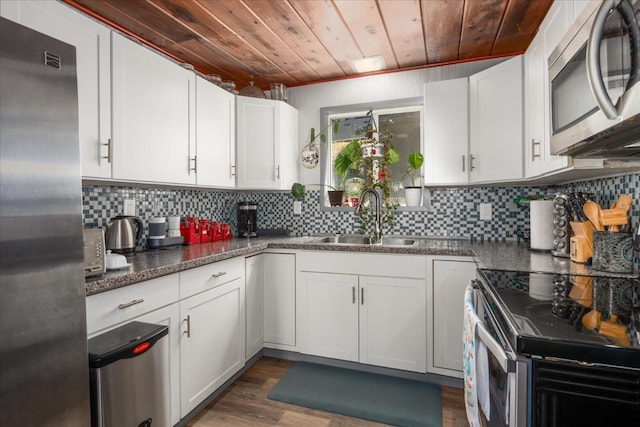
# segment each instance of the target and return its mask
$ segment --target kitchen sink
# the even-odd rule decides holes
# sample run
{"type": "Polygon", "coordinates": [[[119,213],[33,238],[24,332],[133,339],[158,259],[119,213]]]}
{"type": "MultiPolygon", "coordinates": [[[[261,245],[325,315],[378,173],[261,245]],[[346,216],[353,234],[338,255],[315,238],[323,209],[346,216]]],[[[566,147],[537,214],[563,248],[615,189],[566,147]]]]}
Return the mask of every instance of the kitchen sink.
{"type": "MultiPolygon", "coordinates": [[[[372,244],[368,236],[358,235],[338,235],[334,236],[328,236],[313,240],[312,243],[331,244],[351,244],[368,245],[372,244]]],[[[386,246],[410,246],[414,244],[416,240],[407,238],[395,237],[383,237],[380,244],[386,246]]]]}

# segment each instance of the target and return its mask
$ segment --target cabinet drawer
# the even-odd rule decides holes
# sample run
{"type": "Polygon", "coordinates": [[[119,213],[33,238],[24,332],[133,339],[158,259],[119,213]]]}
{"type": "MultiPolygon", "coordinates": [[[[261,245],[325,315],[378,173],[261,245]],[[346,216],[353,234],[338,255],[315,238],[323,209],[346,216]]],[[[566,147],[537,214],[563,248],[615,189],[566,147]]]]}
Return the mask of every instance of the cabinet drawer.
{"type": "Polygon", "coordinates": [[[125,321],[178,301],[179,295],[179,285],[178,274],[172,274],[121,288],[116,289],[87,297],[86,301],[88,334],[125,321]]]}
{"type": "Polygon", "coordinates": [[[236,279],[244,276],[244,257],[237,257],[180,272],[180,299],[182,299],[224,284],[236,279]]]}

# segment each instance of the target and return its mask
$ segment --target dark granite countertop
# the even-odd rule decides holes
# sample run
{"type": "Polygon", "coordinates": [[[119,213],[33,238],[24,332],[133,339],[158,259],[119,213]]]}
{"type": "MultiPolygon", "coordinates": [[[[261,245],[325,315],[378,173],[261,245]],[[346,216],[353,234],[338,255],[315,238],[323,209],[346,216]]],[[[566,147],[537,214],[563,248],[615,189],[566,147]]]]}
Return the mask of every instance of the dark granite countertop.
{"type": "Polygon", "coordinates": [[[637,277],[637,273],[622,275],[596,271],[584,265],[571,262],[568,258],[555,257],[548,253],[530,252],[525,245],[514,242],[471,242],[467,240],[435,238],[415,238],[415,244],[410,246],[384,246],[347,244],[331,245],[313,242],[319,238],[315,237],[263,237],[248,239],[235,238],[230,240],[140,252],[128,258],[129,267],[121,270],[109,271],[103,275],[87,278],[86,283],[86,296],[92,295],[147,280],[234,257],[248,255],[270,249],[317,250],[369,253],[367,252],[451,256],[472,256],[480,268],[490,269],[563,274],[637,277]]]}

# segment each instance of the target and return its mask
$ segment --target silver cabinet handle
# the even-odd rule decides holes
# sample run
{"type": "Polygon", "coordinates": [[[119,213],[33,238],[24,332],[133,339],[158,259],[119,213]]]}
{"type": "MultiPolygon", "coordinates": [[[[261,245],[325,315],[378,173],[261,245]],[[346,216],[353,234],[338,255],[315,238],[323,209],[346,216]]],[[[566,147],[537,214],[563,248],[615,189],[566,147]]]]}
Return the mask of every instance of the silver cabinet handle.
{"type": "Polygon", "coordinates": [[[352,304],[356,304],[356,289],[354,285],[352,288],[352,304]]]}
{"type": "Polygon", "coordinates": [[[102,159],[106,159],[108,163],[111,163],[112,155],[112,141],[110,137],[107,141],[107,143],[99,144],[107,147],[107,155],[105,156],[101,156],[102,159]]]}
{"type": "Polygon", "coordinates": [[[134,305],[139,304],[144,302],[144,299],[136,299],[138,300],[133,300],[130,302],[118,305],[118,309],[123,309],[134,305]]]}
{"type": "Polygon", "coordinates": [[[236,176],[236,165],[231,165],[230,170],[230,175],[231,177],[236,176]]]}
{"type": "Polygon", "coordinates": [[[466,172],[466,157],[463,153],[462,158],[462,172],[466,172]]]}
{"type": "Polygon", "coordinates": [[[279,179],[280,179],[280,165],[276,166],[276,178],[279,179]]]}
{"type": "Polygon", "coordinates": [[[364,288],[361,288],[361,305],[364,305],[364,288]]]}
{"type": "Polygon", "coordinates": [[[190,315],[186,315],[188,316],[183,320],[186,322],[187,326],[187,328],[185,332],[187,336],[187,338],[190,338],[190,315]]]}
{"type": "Polygon", "coordinates": [[[469,157],[469,170],[470,172],[474,170],[477,167],[474,164],[474,159],[475,161],[476,157],[470,154],[469,157]]]}
{"type": "Polygon", "coordinates": [[[540,141],[535,139],[536,138],[532,138],[531,143],[531,160],[533,161],[537,158],[541,158],[540,150],[538,150],[538,154],[536,154],[536,146],[540,147],[541,143],[540,141]]]}
{"type": "Polygon", "coordinates": [[[194,173],[197,173],[197,156],[194,156],[193,159],[190,160],[193,161],[193,168],[189,169],[192,171],[194,171],[194,173]]]}
{"type": "Polygon", "coordinates": [[[220,271],[222,272],[214,273],[212,274],[212,278],[217,278],[227,274],[227,272],[225,271],[220,271]]]}

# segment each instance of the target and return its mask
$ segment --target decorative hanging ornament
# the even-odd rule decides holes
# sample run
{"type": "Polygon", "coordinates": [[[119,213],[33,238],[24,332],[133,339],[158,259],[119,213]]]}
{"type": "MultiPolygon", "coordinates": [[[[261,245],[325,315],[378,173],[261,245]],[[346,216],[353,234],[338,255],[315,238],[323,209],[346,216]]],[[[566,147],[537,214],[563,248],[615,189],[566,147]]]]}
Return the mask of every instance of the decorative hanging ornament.
{"type": "Polygon", "coordinates": [[[302,163],[305,168],[312,169],[316,167],[318,163],[319,159],[319,150],[313,142],[311,142],[305,146],[301,152],[301,159],[302,163]]]}

